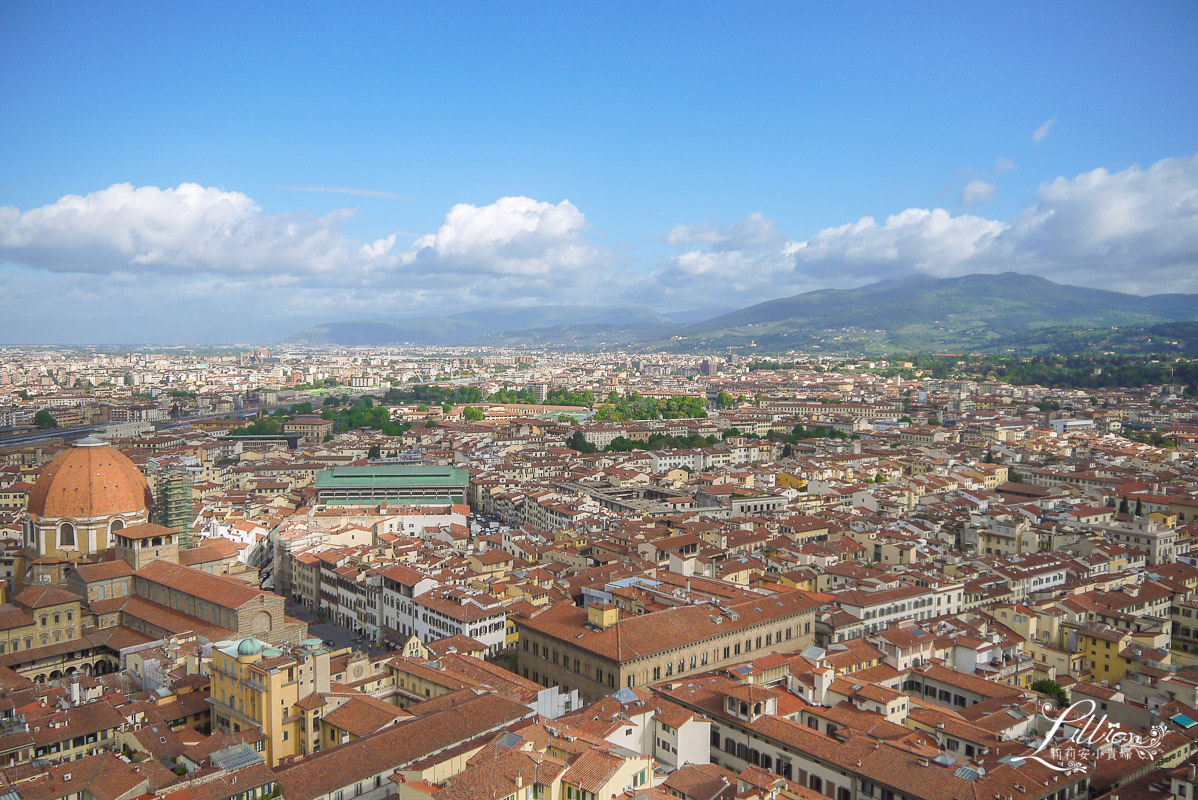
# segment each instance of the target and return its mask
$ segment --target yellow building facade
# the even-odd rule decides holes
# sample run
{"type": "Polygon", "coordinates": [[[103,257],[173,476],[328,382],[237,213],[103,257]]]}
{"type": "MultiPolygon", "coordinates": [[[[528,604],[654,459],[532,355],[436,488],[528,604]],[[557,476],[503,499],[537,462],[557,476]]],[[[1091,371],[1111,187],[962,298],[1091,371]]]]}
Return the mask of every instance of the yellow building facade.
{"type": "Polygon", "coordinates": [[[246,638],[239,641],[218,642],[213,648],[209,667],[213,730],[232,733],[257,727],[266,735],[266,757],[268,765],[275,768],[285,757],[312,753],[320,750],[320,716],[325,706],[318,696],[331,690],[330,653],[322,648],[319,640],[308,639],[299,647],[287,653],[255,638],[246,638]]]}

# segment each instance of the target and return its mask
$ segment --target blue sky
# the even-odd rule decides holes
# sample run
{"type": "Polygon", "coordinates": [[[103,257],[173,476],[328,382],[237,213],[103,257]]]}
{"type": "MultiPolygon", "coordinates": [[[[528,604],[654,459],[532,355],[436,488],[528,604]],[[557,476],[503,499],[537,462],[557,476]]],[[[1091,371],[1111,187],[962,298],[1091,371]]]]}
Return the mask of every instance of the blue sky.
{"type": "Polygon", "coordinates": [[[271,340],[318,321],[444,313],[505,303],[645,303],[663,310],[746,304],[823,286],[849,286],[916,272],[944,275],[1017,268],[1066,282],[1141,292],[1198,291],[1198,47],[1198,6],[1192,3],[1052,4],[494,4],[40,4],[0,2],[0,292],[0,341],[271,340]]]}

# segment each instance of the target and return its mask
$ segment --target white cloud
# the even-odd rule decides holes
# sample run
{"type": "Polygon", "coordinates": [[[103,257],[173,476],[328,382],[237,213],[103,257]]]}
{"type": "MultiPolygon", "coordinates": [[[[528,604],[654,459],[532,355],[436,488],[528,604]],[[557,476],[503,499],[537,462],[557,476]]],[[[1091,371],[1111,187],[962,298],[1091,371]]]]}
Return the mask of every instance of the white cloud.
{"type": "Polygon", "coordinates": [[[1160,160],[1146,169],[1135,166],[1113,173],[1101,167],[1071,179],[1060,178],[1039,187],[1035,204],[1014,220],[999,242],[998,252],[1007,255],[1012,268],[1038,272],[1056,280],[1144,293],[1198,291],[1198,155],[1160,160]]]}
{"type": "Polygon", "coordinates": [[[962,188],[959,201],[961,205],[968,206],[980,203],[987,203],[993,201],[995,194],[995,186],[987,181],[980,179],[973,179],[962,188]]]}
{"type": "MultiPolygon", "coordinates": [[[[118,184],[86,196],[67,196],[51,204],[26,211],[0,206],[0,263],[9,262],[30,294],[40,300],[15,330],[20,330],[39,323],[69,315],[71,305],[128,310],[159,316],[158,326],[173,331],[186,315],[206,321],[214,336],[228,335],[224,325],[262,327],[263,320],[317,316],[285,324],[303,327],[315,321],[443,313],[489,305],[565,301],[601,302],[615,296],[628,281],[621,264],[589,240],[590,225],[582,212],[567,201],[555,204],[508,196],[486,206],[458,205],[450,209],[434,233],[420,235],[406,251],[396,248],[400,231],[368,242],[344,236],[340,224],[353,213],[344,209],[321,217],[300,213],[266,214],[245,194],[189,184],[167,189],[118,184]],[[88,275],[88,281],[55,282],[54,275],[88,275]],[[88,296],[63,287],[87,285],[88,296]]],[[[150,323],[128,323],[136,331],[150,323]]],[[[117,328],[104,326],[106,337],[117,328]]]]}
{"type": "Polygon", "coordinates": [[[754,213],[726,227],[709,223],[701,225],[677,225],[668,232],[665,239],[668,244],[685,247],[702,246],[706,249],[690,250],[668,260],[651,274],[652,289],[639,292],[640,296],[660,294],[679,303],[727,303],[739,297],[756,295],[764,285],[773,285],[781,289],[786,276],[794,271],[789,245],[774,221],[760,213],[754,213]]]}
{"type": "Polygon", "coordinates": [[[353,214],[343,210],[321,217],[300,213],[266,215],[247,195],[185,182],[176,188],[134,187],[126,182],[84,196],[68,195],[51,204],[23,212],[11,206],[0,207],[0,258],[50,271],[80,273],[107,273],[115,271],[177,273],[339,275],[362,264],[358,243],[342,237],[339,224],[353,214]]]}
{"type": "Polygon", "coordinates": [[[999,157],[996,161],[993,169],[995,173],[1001,174],[1001,173],[1014,170],[1016,167],[1015,163],[1009,157],[999,157]]]}
{"type": "Polygon", "coordinates": [[[303,278],[308,285],[418,284],[448,273],[503,276],[517,279],[540,279],[608,265],[607,254],[586,237],[590,226],[582,212],[566,200],[555,205],[523,197],[506,197],[483,207],[460,203],[449,210],[435,233],[420,235],[405,252],[396,250],[397,232],[366,243],[343,235],[340,224],[354,213],[343,209],[321,217],[303,213],[265,214],[248,195],[187,183],[176,188],[138,187],[122,183],[84,196],[68,195],[48,205],[26,211],[0,206],[0,258],[37,269],[66,273],[159,275],[290,276],[303,278]]]}
{"type": "Polygon", "coordinates": [[[1037,143],[1043,141],[1048,137],[1057,121],[1057,118],[1051,118],[1042,123],[1032,134],[1032,140],[1037,143]]]}
{"type": "MultiPolygon", "coordinates": [[[[1040,186],[1032,206],[1008,222],[967,213],[955,215],[944,209],[906,209],[879,222],[872,217],[820,231],[804,241],[788,241],[783,237],[735,237],[729,232],[744,229],[777,231],[772,221],[757,214],[731,226],[676,226],[666,241],[695,248],[666,261],[656,274],[665,294],[683,294],[699,280],[709,283],[708,300],[759,300],[822,286],[846,286],[913,273],[942,276],[1014,270],[1039,274],[1056,281],[1139,293],[1198,292],[1198,156],[1161,160],[1147,169],[1133,167],[1113,173],[1101,168],[1072,178],[1060,178],[1040,186]]],[[[962,203],[990,200],[993,186],[976,179],[962,191],[962,203]]]]}
{"type": "Polygon", "coordinates": [[[677,225],[668,232],[665,238],[668,244],[679,246],[686,246],[700,244],[709,245],[713,251],[722,252],[770,248],[780,243],[785,239],[777,229],[776,222],[758,211],[731,225],[721,227],[711,223],[695,226],[677,225]]]}
{"type": "Polygon", "coordinates": [[[585,237],[590,225],[581,211],[568,201],[553,204],[524,197],[504,197],[492,204],[481,206],[458,204],[449,211],[436,232],[418,238],[401,258],[402,263],[419,272],[486,274],[530,278],[542,278],[575,270],[598,268],[607,261],[607,255],[585,237]]]}
{"type": "Polygon", "coordinates": [[[954,274],[987,249],[1005,227],[1000,222],[969,214],[954,216],[945,209],[916,209],[912,208],[889,217],[880,225],[873,217],[865,217],[857,222],[821,231],[806,241],[795,245],[796,268],[808,273],[833,264],[838,277],[871,280],[906,272],[922,272],[939,275],[954,274]]]}

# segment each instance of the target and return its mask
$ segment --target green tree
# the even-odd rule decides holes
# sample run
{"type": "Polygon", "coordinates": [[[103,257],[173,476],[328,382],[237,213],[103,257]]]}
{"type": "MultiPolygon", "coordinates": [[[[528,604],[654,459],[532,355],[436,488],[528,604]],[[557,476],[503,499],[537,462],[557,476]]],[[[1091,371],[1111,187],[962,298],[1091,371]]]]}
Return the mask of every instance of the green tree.
{"type": "Polygon", "coordinates": [[[1059,707],[1064,707],[1068,705],[1068,696],[1064,688],[1056,682],[1049,679],[1041,679],[1034,682],[1030,685],[1031,690],[1047,695],[1053,698],[1057,701],[1059,707]]]}
{"type": "Polygon", "coordinates": [[[376,444],[370,447],[367,454],[367,458],[372,460],[377,459],[381,457],[381,450],[380,446],[376,444]]]}
{"type": "Polygon", "coordinates": [[[442,409],[443,413],[447,414],[451,413],[454,407],[453,403],[446,402],[442,404],[442,409]]]}
{"type": "Polygon", "coordinates": [[[58,423],[48,410],[44,409],[36,412],[33,421],[35,426],[42,429],[58,428],[58,423]]]}
{"type": "Polygon", "coordinates": [[[581,431],[576,430],[568,439],[566,443],[568,447],[582,453],[591,453],[596,452],[597,448],[594,444],[586,440],[581,431]]]}
{"type": "Polygon", "coordinates": [[[481,409],[470,406],[467,406],[463,412],[463,417],[466,421],[473,422],[483,421],[485,418],[485,414],[481,409]]]}
{"type": "Polygon", "coordinates": [[[732,408],[736,407],[738,401],[725,391],[721,391],[717,396],[717,404],[719,408],[724,409],[732,408]]]}
{"type": "MultiPolygon", "coordinates": [[[[618,421],[664,419],[697,418],[706,417],[705,398],[690,396],[673,396],[666,398],[656,398],[646,397],[634,392],[620,399],[614,404],[602,406],[594,415],[595,421],[618,421]]],[[[587,392],[583,395],[590,395],[593,401],[591,393],[587,392]]]]}
{"type": "Polygon", "coordinates": [[[1141,498],[1137,498],[1135,509],[1135,516],[1139,517],[1143,516],[1143,506],[1141,498]]]}
{"type": "Polygon", "coordinates": [[[256,420],[248,425],[230,430],[230,436],[253,436],[276,435],[280,434],[282,430],[282,418],[272,416],[268,416],[256,420]]]}
{"type": "Polygon", "coordinates": [[[595,398],[594,393],[589,391],[575,392],[555,389],[547,393],[545,405],[578,406],[593,407],[595,403],[595,398]]]}
{"type": "Polygon", "coordinates": [[[1122,499],[1118,508],[1118,513],[1121,514],[1126,515],[1130,513],[1130,508],[1128,499],[1125,495],[1122,499]]]}

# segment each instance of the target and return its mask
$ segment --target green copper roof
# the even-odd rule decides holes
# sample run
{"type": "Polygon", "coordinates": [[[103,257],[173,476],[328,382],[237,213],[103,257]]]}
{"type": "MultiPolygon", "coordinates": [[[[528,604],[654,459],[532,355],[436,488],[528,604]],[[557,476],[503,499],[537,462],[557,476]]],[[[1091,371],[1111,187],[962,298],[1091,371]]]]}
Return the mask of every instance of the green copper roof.
{"type": "Polygon", "coordinates": [[[442,487],[463,489],[468,485],[469,477],[467,470],[448,467],[417,465],[382,464],[358,467],[340,467],[319,472],[314,485],[318,489],[406,488],[427,487],[442,487]]]}

